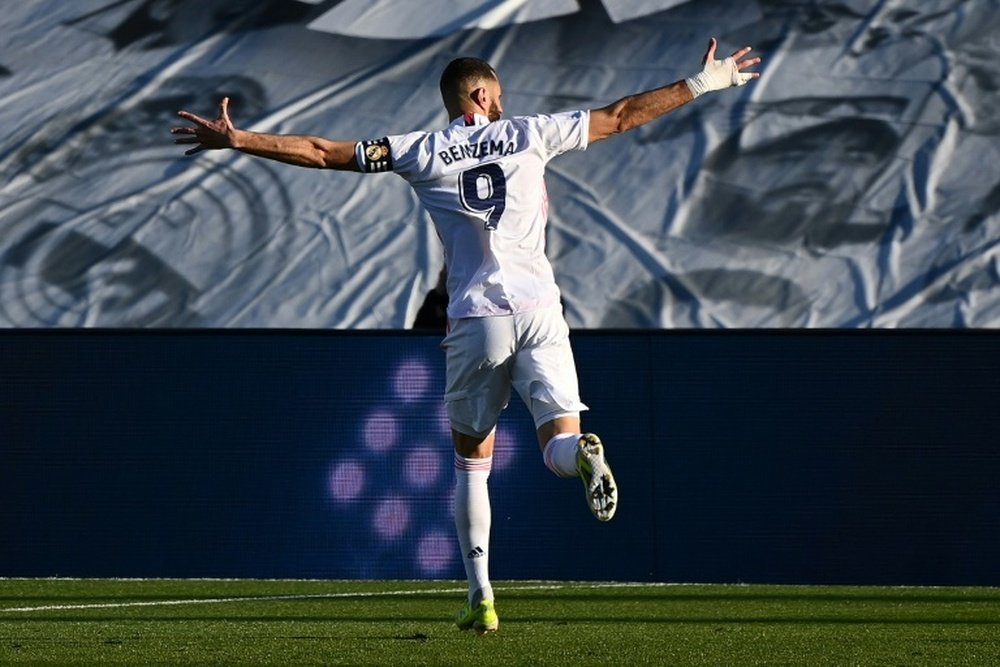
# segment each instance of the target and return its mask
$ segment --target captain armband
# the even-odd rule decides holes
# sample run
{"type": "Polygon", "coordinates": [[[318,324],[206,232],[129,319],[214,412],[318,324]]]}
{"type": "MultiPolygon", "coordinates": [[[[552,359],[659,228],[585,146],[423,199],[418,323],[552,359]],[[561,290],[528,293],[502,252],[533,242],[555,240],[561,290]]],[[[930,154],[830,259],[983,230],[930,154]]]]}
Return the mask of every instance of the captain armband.
{"type": "Polygon", "coordinates": [[[356,158],[362,171],[368,173],[379,173],[392,171],[393,163],[389,141],[386,136],[380,139],[359,141],[356,147],[356,158]]]}

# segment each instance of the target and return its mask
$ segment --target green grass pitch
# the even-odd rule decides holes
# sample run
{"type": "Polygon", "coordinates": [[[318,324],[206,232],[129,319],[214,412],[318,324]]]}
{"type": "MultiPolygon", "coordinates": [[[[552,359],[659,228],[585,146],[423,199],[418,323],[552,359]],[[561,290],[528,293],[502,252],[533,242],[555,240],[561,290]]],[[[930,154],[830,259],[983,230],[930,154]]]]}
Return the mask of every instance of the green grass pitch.
{"type": "Polygon", "coordinates": [[[464,599],[460,582],[236,580],[134,580],[0,579],[0,665],[698,665],[1000,665],[1000,588],[909,588],[725,585],[671,585],[552,582],[500,582],[495,585],[501,630],[485,637],[457,630],[449,621],[464,599]]]}

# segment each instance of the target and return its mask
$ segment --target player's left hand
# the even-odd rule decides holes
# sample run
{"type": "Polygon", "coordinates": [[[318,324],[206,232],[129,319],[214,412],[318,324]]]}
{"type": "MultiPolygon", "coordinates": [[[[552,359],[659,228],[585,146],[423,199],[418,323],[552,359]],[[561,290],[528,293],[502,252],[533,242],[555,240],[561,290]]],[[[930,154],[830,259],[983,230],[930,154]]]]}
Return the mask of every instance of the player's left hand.
{"type": "Polygon", "coordinates": [[[718,43],[715,38],[711,38],[703,62],[703,71],[686,80],[695,98],[707,92],[725,89],[734,86],[741,86],[760,76],[759,72],[745,72],[744,70],[762,62],[760,57],[746,58],[753,48],[748,46],[738,50],[723,60],[716,60],[715,56],[718,43]]]}
{"type": "Polygon", "coordinates": [[[192,122],[196,127],[173,127],[170,132],[175,135],[184,135],[174,140],[176,144],[199,144],[186,151],[185,155],[193,155],[204,150],[235,148],[235,135],[237,131],[229,116],[228,109],[229,97],[224,97],[221,102],[218,117],[212,121],[186,111],[178,111],[178,116],[192,122]]]}

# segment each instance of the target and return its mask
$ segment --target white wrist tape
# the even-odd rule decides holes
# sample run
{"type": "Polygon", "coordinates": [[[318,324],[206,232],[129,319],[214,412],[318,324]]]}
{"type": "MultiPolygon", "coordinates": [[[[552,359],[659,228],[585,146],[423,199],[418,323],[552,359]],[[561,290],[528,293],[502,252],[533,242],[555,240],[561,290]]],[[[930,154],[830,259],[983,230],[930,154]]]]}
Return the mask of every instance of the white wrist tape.
{"type": "Polygon", "coordinates": [[[709,61],[701,72],[685,80],[695,98],[707,92],[720,90],[735,86],[741,86],[750,81],[754,76],[750,73],[743,73],[739,71],[735,60],[731,56],[725,59],[709,61]]]}

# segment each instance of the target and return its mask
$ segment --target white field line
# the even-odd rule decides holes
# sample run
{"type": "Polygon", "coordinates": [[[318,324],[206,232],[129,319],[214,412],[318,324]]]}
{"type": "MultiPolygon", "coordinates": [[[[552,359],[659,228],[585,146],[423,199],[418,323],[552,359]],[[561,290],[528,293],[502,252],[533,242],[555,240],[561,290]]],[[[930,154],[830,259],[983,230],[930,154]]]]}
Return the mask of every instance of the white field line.
{"type": "MultiPolygon", "coordinates": [[[[21,613],[45,611],[63,611],[97,609],[118,609],[125,608],[217,604],[241,602],[261,602],[318,599],[365,598],[418,595],[452,594],[467,593],[467,587],[451,588],[326,593],[310,594],[295,594],[214,598],[191,598],[128,602],[32,606],[0,609],[0,613],[21,613]]],[[[579,583],[566,582],[557,584],[538,584],[506,587],[502,586],[494,587],[499,591],[518,591],[557,590],[567,588],[592,588],[656,587],[668,585],[661,583],[619,582],[579,583]]]]}

